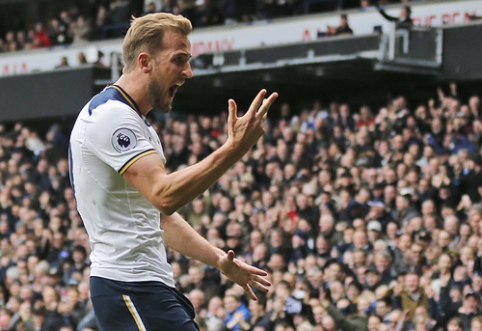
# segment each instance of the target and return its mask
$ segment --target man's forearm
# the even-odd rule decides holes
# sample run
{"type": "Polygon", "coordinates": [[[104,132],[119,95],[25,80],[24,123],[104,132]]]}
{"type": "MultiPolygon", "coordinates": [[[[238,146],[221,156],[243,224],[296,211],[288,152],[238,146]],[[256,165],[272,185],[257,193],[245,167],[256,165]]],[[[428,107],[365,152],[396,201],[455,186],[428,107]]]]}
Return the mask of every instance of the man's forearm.
{"type": "Polygon", "coordinates": [[[180,208],[193,200],[204,192],[210,187],[232,166],[244,155],[241,153],[237,153],[231,145],[225,144],[202,161],[183,169],[164,176],[155,188],[154,197],[162,206],[161,210],[165,214],[171,214],[180,208]]]}
{"type": "Polygon", "coordinates": [[[192,228],[178,213],[175,213],[169,216],[161,215],[161,226],[164,231],[164,241],[166,246],[184,255],[200,261],[211,266],[218,267],[218,262],[220,258],[226,255],[226,253],[212,245],[192,228]]]}

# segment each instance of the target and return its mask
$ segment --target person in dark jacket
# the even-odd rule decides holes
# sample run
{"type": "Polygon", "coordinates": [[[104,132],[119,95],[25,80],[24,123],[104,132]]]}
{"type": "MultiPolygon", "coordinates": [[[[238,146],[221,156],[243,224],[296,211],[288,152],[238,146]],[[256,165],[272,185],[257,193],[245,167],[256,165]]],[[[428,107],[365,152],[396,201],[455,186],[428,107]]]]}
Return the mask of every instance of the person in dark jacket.
{"type": "Polygon", "coordinates": [[[398,17],[394,16],[392,16],[386,13],[385,10],[377,6],[377,8],[379,12],[383,17],[389,21],[394,22],[396,23],[397,27],[409,28],[413,26],[413,22],[411,18],[411,8],[408,6],[404,6],[401,11],[398,17]]]}

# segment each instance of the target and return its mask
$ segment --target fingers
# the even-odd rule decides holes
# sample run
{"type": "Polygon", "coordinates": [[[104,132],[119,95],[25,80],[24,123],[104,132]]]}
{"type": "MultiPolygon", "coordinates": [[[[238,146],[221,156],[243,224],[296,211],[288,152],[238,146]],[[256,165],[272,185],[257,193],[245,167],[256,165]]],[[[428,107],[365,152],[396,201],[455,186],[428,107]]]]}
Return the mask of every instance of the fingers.
{"type": "Polygon", "coordinates": [[[251,283],[253,287],[254,286],[257,289],[264,292],[268,292],[269,290],[269,288],[262,285],[258,283],[253,283],[255,282],[251,283]]]}
{"type": "Polygon", "coordinates": [[[248,295],[255,301],[257,301],[257,297],[249,284],[245,284],[247,285],[243,287],[243,288],[248,295]]]}
{"type": "Polygon", "coordinates": [[[265,89],[262,89],[257,95],[252,102],[251,105],[246,114],[254,117],[264,100],[264,98],[267,92],[265,89]]]}
{"type": "Polygon", "coordinates": [[[274,92],[267,98],[263,100],[261,107],[260,107],[258,112],[258,116],[262,116],[264,120],[265,119],[267,115],[267,113],[271,106],[278,96],[278,93],[274,92]]]}
{"type": "Polygon", "coordinates": [[[229,99],[228,102],[228,121],[230,125],[233,125],[235,121],[237,118],[237,107],[236,103],[233,99],[229,99]]]}
{"type": "Polygon", "coordinates": [[[271,286],[271,284],[268,280],[263,277],[257,275],[253,275],[252,277],[252,281],[256,283],[258,283],[263,286],[267,286],[267,287],[271,286]]]}
{"type": "Polygon", "coordinates": [[[271,284],[267,281],[258,276],[259,277],[259,281],[254,279],[244,286],[243,287],[245,291],[252,299],[256,301],[257,297],[254,292],[252,288],[253,287],[254,287],[259,290],[264,292],[268,292],[269,290],[268,286],[270,286],[271,284]],[[265,284],[267,284],[267,286],[264,286],[261,282],[261,281],[265,284]]]}
{"type": "MultiPolygon", "coordinates": [[[[259,290],[263,291],[264,292],[268,292],[271,284],[267,285],[266,286],[262,284],[262,283],[258,281],[253,280],[248,283],[252,286],[253,286],[259,290]]],[[[266,281],[263,281],[263,283],[266,283],[266,281]]]]}
{"type": "Polygon", "coordinates": [[[256,275],[262,276],[266,276],[268,274],[263,270],[259,269],[253,266],[247,264],[243,264],[242,268],[249,272],[250,273],[256,275]]]}
{"type": "Polygon", "coordinates": [[[235,256],[235,254],[233,250],[229,250],[227,254],[227,257],[229,261],[233,261],[235,256]]]}

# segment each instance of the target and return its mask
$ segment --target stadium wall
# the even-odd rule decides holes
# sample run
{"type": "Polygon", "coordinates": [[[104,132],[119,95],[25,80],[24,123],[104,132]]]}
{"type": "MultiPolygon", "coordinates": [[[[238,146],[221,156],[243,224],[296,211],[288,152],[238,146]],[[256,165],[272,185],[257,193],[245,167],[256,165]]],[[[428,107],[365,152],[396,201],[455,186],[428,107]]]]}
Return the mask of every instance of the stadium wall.
{"type": "MultiPolygon", "coordinates": [[[[192,46],[192,52],[194,56],[204,53],[244,49],[249,48],[311,41],[317,39],[319,33],[323,33],[327,26],[338,26],[340,20],[339,13],[309,15],[271,21],[261,21],[250,25],[226,26],[195,30],[191,36],[192,46]]],[[[66,47],[0,54],[0,76],[5,76],[40,71],[52,70],[59,64],[63,56],[67,57],[71,65],[77,63],[77,53],[84,52],[90,62],[96,62],[98,50],[107,55],[121,52],[122,40],[113,40],[96,42],[82,45],[73,45],[66,47]]],[[[415,25],[426,26],[444,26],[450,24],[459,24],[469,21],[469,15],[482,15],[482,0],[464,0],[460,1],[433,1],[426,3],[412,3],[412,14],[415,25]]],[[[365,11],[356,10],[346,11],[349,17],[349,23],[356,35],[366,35],[381,30],[385,32],[389,30],[389,23],[373,8],[365,11]]],[[[397,17],[400,10],[400,5],[389,6],[386,12],[397,17]]],[[[105,64],[110,66],[110,57],[106,56],[105,64]]]]}

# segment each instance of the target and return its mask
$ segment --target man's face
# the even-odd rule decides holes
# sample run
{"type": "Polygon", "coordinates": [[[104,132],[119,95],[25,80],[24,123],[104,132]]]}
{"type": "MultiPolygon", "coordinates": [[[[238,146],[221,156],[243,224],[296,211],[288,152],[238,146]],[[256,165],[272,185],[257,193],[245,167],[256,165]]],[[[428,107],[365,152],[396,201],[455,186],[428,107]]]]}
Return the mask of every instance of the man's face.
{"type": "Polygon", "coordinates": [[[385,302],[381,301],[378,301],[376,305],[376,311],[377,315],[382,317],[386,315],[389,311],[389,309],[387,309],[387,306],[385,302]]]}
{"type": "Polygon", "coordinates": [[[375,259],[375,264],[377,268],[380,272],[388,270],[390,266],[390,262],[386,257],[382,256],[377,256],[375,259]]]}
{"type": "Polygon", "coordinates": [[[378,282],[380,278],[381,277],[377,274],[372,272],[370,272],[366,274],[366,282],[368,285],[369,286],[375,286],[378,282]]]}
{"type": "Polygon", "coordinates": [[[439,246],[443,248],[447,247],[450,243],[450,234],[447,232],[446,231],[442,231],[439,235],[438,242],[439,246]]]}
{"type": "Polygon", "coordinates": [[[463,304],[463,305],[467,311],[467,312],[472,313],[476,312],[477,310],[477,306],[478,304],[477,299],[472,296],[468,296],[470,297],[465,298],[463,304]]]}
{"type": "Polygon", "coordinates": [[[148,86],[149,94],[149,101],[153,108],[165,112],[171,111],[174,96],[179,86],[183,84],[186,78],[192,78],[192,72],[189,60],[191,56],[190,51],[191,47],[189,39],[180,33],[172,31],[166,31],[163,37],[163,50],[154,56],[153,67],[150,76],[150,81],[148,86]]]}
{"type": "Polygon", "coordinates": [[[236,299],[230,296],[224,298],[224,306],[227,312],[231,313],[232,312],[239,308],[239,304],[236,299]]]}
{"type": "Polygon", "coordinates": [[[416,275],[410,274],[411,275],[407,275],[405,279],[405,287],[408,293],[415,293],[418,291],[419,287],[419,279],[416,275]]]}

